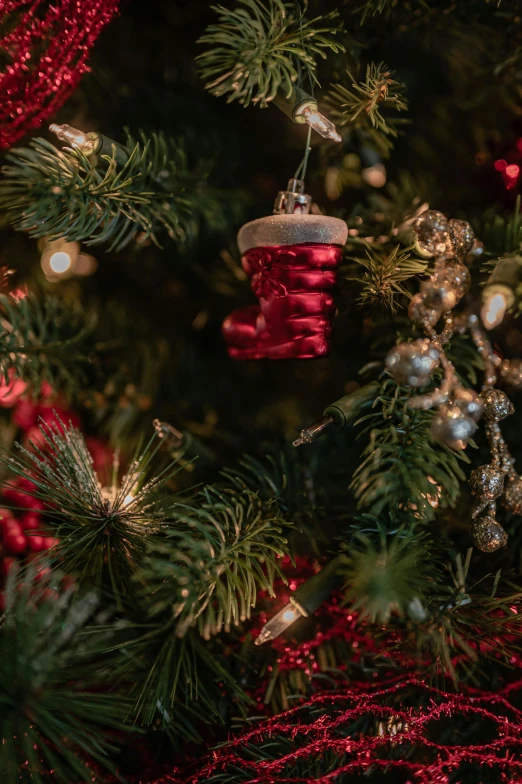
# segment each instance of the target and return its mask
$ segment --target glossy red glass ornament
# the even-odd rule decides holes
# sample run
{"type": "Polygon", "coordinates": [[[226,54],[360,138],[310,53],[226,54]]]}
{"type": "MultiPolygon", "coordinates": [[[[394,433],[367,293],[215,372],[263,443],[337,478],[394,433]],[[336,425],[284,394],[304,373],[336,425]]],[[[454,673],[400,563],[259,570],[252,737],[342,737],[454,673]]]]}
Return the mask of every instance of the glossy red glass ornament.
{"type": "Polygon", "coordinates": [[[330,340],[335,303],[333,294],[337,280],[336,271],[340,263],[348,229],[343,220],[325,216],[296,213],[269,216],[247,224],[239,232],[238,243],[242,256],[242,267],[251,279],[253,292],[258,297],[259,305],[250,305],[238,309],[225,319],[223,329],[229,355],[235,359],[301,359],[325,356],[330,352],[330,340]]]}

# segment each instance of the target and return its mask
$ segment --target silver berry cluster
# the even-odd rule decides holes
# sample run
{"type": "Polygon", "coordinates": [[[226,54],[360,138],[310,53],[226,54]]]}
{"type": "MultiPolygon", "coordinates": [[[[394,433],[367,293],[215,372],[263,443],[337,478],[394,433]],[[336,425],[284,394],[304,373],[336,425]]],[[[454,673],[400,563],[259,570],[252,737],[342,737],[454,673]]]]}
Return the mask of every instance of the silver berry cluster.
{"type": "Polygon", "coordinates": [[[434,256],[433,274],[421,284],[420,291],[411,300],[409,310],[410,319],[423,329],[427,337],[412,343],[401,343],[390,351],[386,359],[387,369],[399,384],[414,387],[422,387],[428,384],[435,369],[441,365],[443,376],[440,386],[429,393],[412,398],[409,403],[412,407],[426,409],[438,408],[433,424],[433,435],[452,448],[464,448],[475,431],[483,409],[482,401],[477,393],[462,386],[452,364],[445,354],[444,345],[452,336],[457,329],[462,330],[462,320],[454,321],[452,311],[468,291],[471,283],[470,273],[464,262],[475,241],[474,233],[469,223],[457,219],[448,220],[440,211],[428,210],[420,215],[414,225],[417,250],[422,256],[434,256]],[[442,331],[437,333],[435,327],[441,321],[442,331]]]}
{"type": "Polygon", "coordinates": [[[441,212],[429,210],[423,213],[414,224],[417,249],[422,255],[434,257],[433,275],[421,284],[419,293],[411,299],[409,311],[410,319],[424,330],[426,337],[411,343],[401,343],[391,350],[386,359],[386,368],[399,384],[419,388],[428,384],[435,369],[440,366],[443,371],[442,381],[435,390],[410,398],[409,406],[420,409],[436,409],[432,427],[432,435],[453,449],[464,449],[476,430],[479,419],[484,415],[486,432],[491,450],[491,462],[474,470],[470,478],[471,490],[475,498],[471,534],[477,548],[490,552],[506,544],[507,534],[495,518],[496,500],[502,497],[504,506],[513,513],[522,515],[522,478],[518,476],[498,423],[514,409],[506,394],[495,388],[499,364],[501,376],[522,387],[522,365],[515,360],[508,366],[496,357],[476,315],[468,310],[454,317],[452,311],[469,290],[471,279],[465,261],[475,242],[473,230],[466,221],[448,220],[441,212]],[[444,346],[456,332],[468,332],[483,360],[485,371],[481,394],[462,386],[453,365],[445,353],[444,346]],[[438,333],[435,328],[440,322],[441,328],[438,333]]]}

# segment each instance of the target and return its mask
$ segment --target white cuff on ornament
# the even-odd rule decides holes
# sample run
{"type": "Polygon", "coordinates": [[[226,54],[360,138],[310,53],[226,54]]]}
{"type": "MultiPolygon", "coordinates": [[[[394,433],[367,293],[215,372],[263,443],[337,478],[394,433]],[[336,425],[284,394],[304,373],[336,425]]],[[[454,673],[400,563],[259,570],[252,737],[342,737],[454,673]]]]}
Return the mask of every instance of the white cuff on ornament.
{"type": "Polygon", "coordinates": [[[238,232],[237,242],[241,255],[252,248],[315,243],[320,244],[345,245],[348,234],[348,227],[342,219],[322,215],[304,214],[282,214],[267,216],[247,223],[238,232]]]}

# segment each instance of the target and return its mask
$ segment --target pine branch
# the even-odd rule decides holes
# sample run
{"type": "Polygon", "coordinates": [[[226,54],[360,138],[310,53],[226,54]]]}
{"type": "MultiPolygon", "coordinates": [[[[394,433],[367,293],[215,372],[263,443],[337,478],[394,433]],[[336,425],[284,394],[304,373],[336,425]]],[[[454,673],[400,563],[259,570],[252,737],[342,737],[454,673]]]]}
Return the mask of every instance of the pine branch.
{"type": "Polygon", "coordinates": [[[426,616],[423,606],[423,598],[429,585],[439,574],[429,541],[425,534],[419,534],[410,529],[399,530],[389,538],[381,528],[378,532],[379,544],[368,534],[357,532],[346,547],[346,558],[343,563],[342,573],[345,586],[343,592],[344,600],[354,610],[359,612],[361,620],[367,618],[378,625],[387,624],[393,613],[418,619],[426,616]]]}
{"type": "Polygon", "coordinates": [[[363,461],[355,471],[351,485],[360,506],[378,517],[387,509],[393,520],[408,521],[424,521],[433,519],[436,508],[454,504],[460,492],[460,482],[464,481],[465,477],[458,460],[468,460],[465,456],[450,450],[431,438],[430,431],[433,412],[408,408],[407,402],[412,390],[405,390],[395,384],[391,379],[386,379],[381,386],[381,392],[374,405],[374,412],[360,419],[369,438],[369,442],[363,453],[363,461]]]}
{"type": "Polygon", "coordinates": [[[33,237],[66,238],[70,241],[84,241],[88,244],[110,242],[110,249],[119,249],[130,243],[138,232],[158,244],[157,231],[164,230],[173,241],[183,243],[192,238],[203,223],[213,228],[222,226],[225,221],[222,195],[206,184],[207,175],[201,166],[191,169],[181,140],[169,138],[160,133],[148,137],[141,131],[138,142],[128,135],[125,146],[129,156],[128,161],[122,166],[108,156],[103,156],[101,161],[92,162],[78,149],[59,150],[43,138],[32,139],[28,148],[18,148],[7,154],[8,165],[2,167],[4,176],[0,183],[0,208],[5,210],[10,221],[17,230],[27,231],[33,237]]]}
{"type": "Polygon", "coordinates": [[[393,10],[398,4],[398,0],[364,0],[363,4],[361,4],[355,11],[362,14],[361,24],[364,22],[367,16],[372,15],[370,16],[382,15],[386,18],[388,18],[393,10]]]}
{"type": "Polygon", "coordinates": [[[470,573],[473,551],[469,549],[465,562],[459,554],[445,566],[449,578],[432,580],[427,583],[423,608],[426,618],[408,621],[397,619],[397,626],[403,628],[399,638],[401,646],[416,655],[421,663],[427,661],[432,672],[448,674],[453,680],[457,681],[463,676],[476,682],[483,678],[490,682],[491,676],[490,666],[510,667],[522,650],[522,619],[519,614],[522,603],[522,591],[498,570],[495,574],[483,574],[475,583],[470,573]]]}
{"type": "Polygon", "coordinates": [[[243,456],[234,468],[221,471],[226,483],[239,491],[246,487],[257,493],[262,500],[276,500],[281,516],[294,522],[307,522],[316,515],[316,501],[310,487],[311,478],[309,470],[300,461],[298,452],[292,446],[282,449],[274,449],[260,459],[247,455],[243,456]]]}
{"type": "Polygon", "coordinates": [[[93,327],[92,321],[79,309],[50,296],[41,301],[31,294],[23,298],[15,299],[8,295],[0,294],[0,322],[2,329],[0,336],[0,377],[6,384],[13,376],[21,379],[31,386],[33,393],[37,393],[43,381],[48,381],[54,388],[71,391],[84,383],[86,378],[85,369],[90,349],[88,339],[93,327]]]}
{"type": "Polygon", "coordinates": [[[160,473],[150,479],[151,463],[161,443],[153,438],[120,481],[118,479],[118,467],[115,463],[113,485],[103,489],[93,469],[92,460],[81,434],[71,426],[60,423],[60,428],[41,424],[41,430],[45,440],[45,448],[28,450],[18,445],[18,457],[4,450],[0,459],[13,473],[29,481],[27,493],[43,502],[46,525],[51,528],[59,540],[52,552],[54,561],[60,563],[69,575],[77,575],[82,582],[98,586],[109,583],[116,598],[132,595],[132,578],[150,542],[167,526],[172,514],[173,501],[165,503],[158,491],[162,484],[179,469],[172,462],[160,473]]]}
{"type": "Polygon", "coordinates": [[[136,577],[143,587],[142,598],[148,617],[154,618],[166,611],[170,612],[172,628],[178,636],[183,636],[189,627],[196,625],[205,639],[246,620],[255,604],[258,589],[272,593],[272,585],[275,575],[280,573],[278,561],[286,552],[286,540],[283,533],[286,524],[273,501],[264,501],[244,487],[240,490],[219,490],[209,487],[202,491],[194,505],[177,505],[176,527],[168,529],[164,541],[154,544],[136,577]]]}
{"type": "Polygon", "coordinates": [[[227,662],[222,661],[219,639],[209,642],[210,637],[249,618],[259,590],[272,594],[272,585],[276,576],[280,576],[279,559],[287,553],[284,522],[274,501],[262,500],[237,481],[232,489],[205,488],[194,500],[193,504],[176,505],[176,522],[166,531],[163,540],[155,540],[135,577],[138,588],[137,604],[139,620],[127,624],[132,637],[117,646],[124,653],[113,666],[119,678],[136,684],[133,694],[137,716],[147,725],[160,719],[167,732],[193,738],[198,735],[193,723],[203,716],[206,721],[223,721],[223,688],[233,697],[237,710],[248,701],[236,682],[227,662]]]}
{"type": "Polygon", "coordinates": [[[350,87],[342,83],[332,84],[325,99],[331,110],[331,115],[339,127],[348,126],[352,130],[363,130],[383,156],[387,157],[393,145],[389,137],[396,138],[399,134],[399,126],[408,120],[395,117],[397,113],[407,110],[408,104],[403,94],[405,86],[394,79],[394,73],[382,62],[378,64],[372,63],[367,66],[365,80],[361,82],[355,81],[353,76],[347,71],[350,87]]]}
{"type": "Polygon", "coordinates": [[[131,702],[114,691],[114,684],[104,678],[96,655],[93,636],[85,632],[85,625],[96,617],[99,599],[91,592],[76,598],[74,587],[66,587],[58,573],[46,578],[34,571],[25,571],[19,580],[13,569],[9,575],[6,591],[6,611],[0,631],[0,726],[2,741],[0,748],[0,766],[3,784],[18,784],[22,781],[43,784],[51,780],[68,784],[72,781],[91,782],[93,777],[92,760],[114,772],[115,733],[132,729],[124,724],[131,702]]]}
{"type": "Polygon", "coordinates": [[[362,306],[376,306],[395,314],[399,308],[398,300],[410,297],[410,292],[403,284],[414,277],[420,276],[426,273],[428,264],[426,260],[417,258],[411,254],[412,247],[404,248],[397,244],[390,249],[389,246],[376,246],[365,242],[366,257],[350,257],[350,260],[360,264],[366,271],[363,275],[352,278],[360,283],[362,287],[358,300],[362,306]]]}
{"type": "MultiPolygon", "coordinates": [[[[182,639],[172,633],[172,624],[146,624],[138,621],[120,624],[125,640],[103,652],[109,657],[109,670],[117,681],[129,684],[129,697],[132,701],[132,715],[145,726],[161,726],[176,747],[182,750],[182,745],[188,741],[201,743],[200,724],[222,724],[226,717],[227,700],[233,700],[235,710],[242,713],[249,701],[234,676],[229,661],[224,658],[224,648],[218,638],[211,641],[203,640],[196,630],[190,629],[182,639]]],[[[100,628],[102,634],[106,629],[100,628]]]]}
{"type": "Polygon", "coordinates": [[[205,87],[215,96],[228,95],[228,102],[237,100],[246,107],[251,103],[258,103],[263,107],[273,100],[280,88],[289,98],[293,87],[299,81],[317,83],[316,68],[316,57],[326,58],[327,49],[335,53],[343,51],[344,47],[332,37],[341,30],[341,26],[332,24],[338,17],[337,11],[308,20],[304,16],[306,9],[301,9],[297,3],[285,3],[280,0],[267,0],[266,5],[259,0],[240,0],[243,7],[230,10],[223,6],[216,6],[212,9],[219,14],[219,22],[208,27],[206,33],[198,41],[210,47],[198,57],[201,76],[206,82],[205,87]]]}

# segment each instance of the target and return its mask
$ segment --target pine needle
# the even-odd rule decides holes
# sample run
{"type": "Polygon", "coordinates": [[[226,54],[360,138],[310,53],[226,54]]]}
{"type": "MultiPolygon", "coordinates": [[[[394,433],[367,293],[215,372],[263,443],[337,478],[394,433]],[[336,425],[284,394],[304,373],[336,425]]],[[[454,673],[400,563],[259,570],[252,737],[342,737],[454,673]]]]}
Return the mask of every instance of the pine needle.
{"type": "Polygon", "coordinates": [[[285,3],[280,0],[267,0],[266,4],[258,0],[239,0],[243,7],[231,9],[221,6],[214,6],[213,10],[219,14],[219,21],[209,26],[205,34],[199,39],[199,43],[208,45],[208,49],[197,57],[202,78],[206,81],[205,88],[216,96],[228,95],[228,102],[237,100],[246,107],[251,103],[258,103],[263,107],[273,100],[279,89],[288,97],[296,83],[318,83],[316,72],[316,57],[325,58],[328,50],[337,53],[345,50],[342,44],[334,40],[333,36],[341,31],[341,26],[332,24],[338,17],[337,11],[310,20],[306,19],[304,10],[296,3],[285,3]]]}
{"type": "Polygon", "coordinates": [[[79,150],[61,150],[42,138],[33,139],[28,148],[17,148],[6,155],[8,163],[2,170],[4,177],[0,181],[0,208],[5,210],[12,225],[34,237],[65,238],[70,241],[84,241],[88,244],[110,243],[110,249],[122,249],[139,233],[158,244],[157,232],[162,228],[174,242],[185,243],[194,236],[202,222],[214,228],[221,226],[225,221],[222,195],[208,186],[206,173],[200,165],[191,170],[182,140],[165,137],[161,132],[148,137],[143,131],[137,141],[128,134],[125,145],[129,158],[122,167],[110,156],[103,156],[101,161],[92,162],[79,150]]]}
{"type": "Polygon", "coordinates": [[[364,274],[355,278],[363,287],[358,299],[359,303],[364,306],[379,307],[383,310],[387,310],[393,314],[397,312],[400,299],[409,298],[410,293],[403,283],[426,273],[427,261],[411,255],[412,247],[404,248],[399,245],[389,248],[389,246],[376,246],[365,243],[366,257],[351,257],[352,260],[359,264],[366,270],[364,274]]]}
{"type": "Polygon", "coordinates": [[[347,70],[348,84],[341,82],[331,85],[325,100],[331,109],[331,115],[338,126],[365,131],[373,145],[386,157],[393,146],[389,139],[398,137],[400,125],[408,121],[395,115],[408,109],[408,103],[403,94],[405,86],[394,79],[394,72],[383,62],[377,64],[371,63],[367,67],[364,81],[357,82],[349,71],[347,70]]]}

